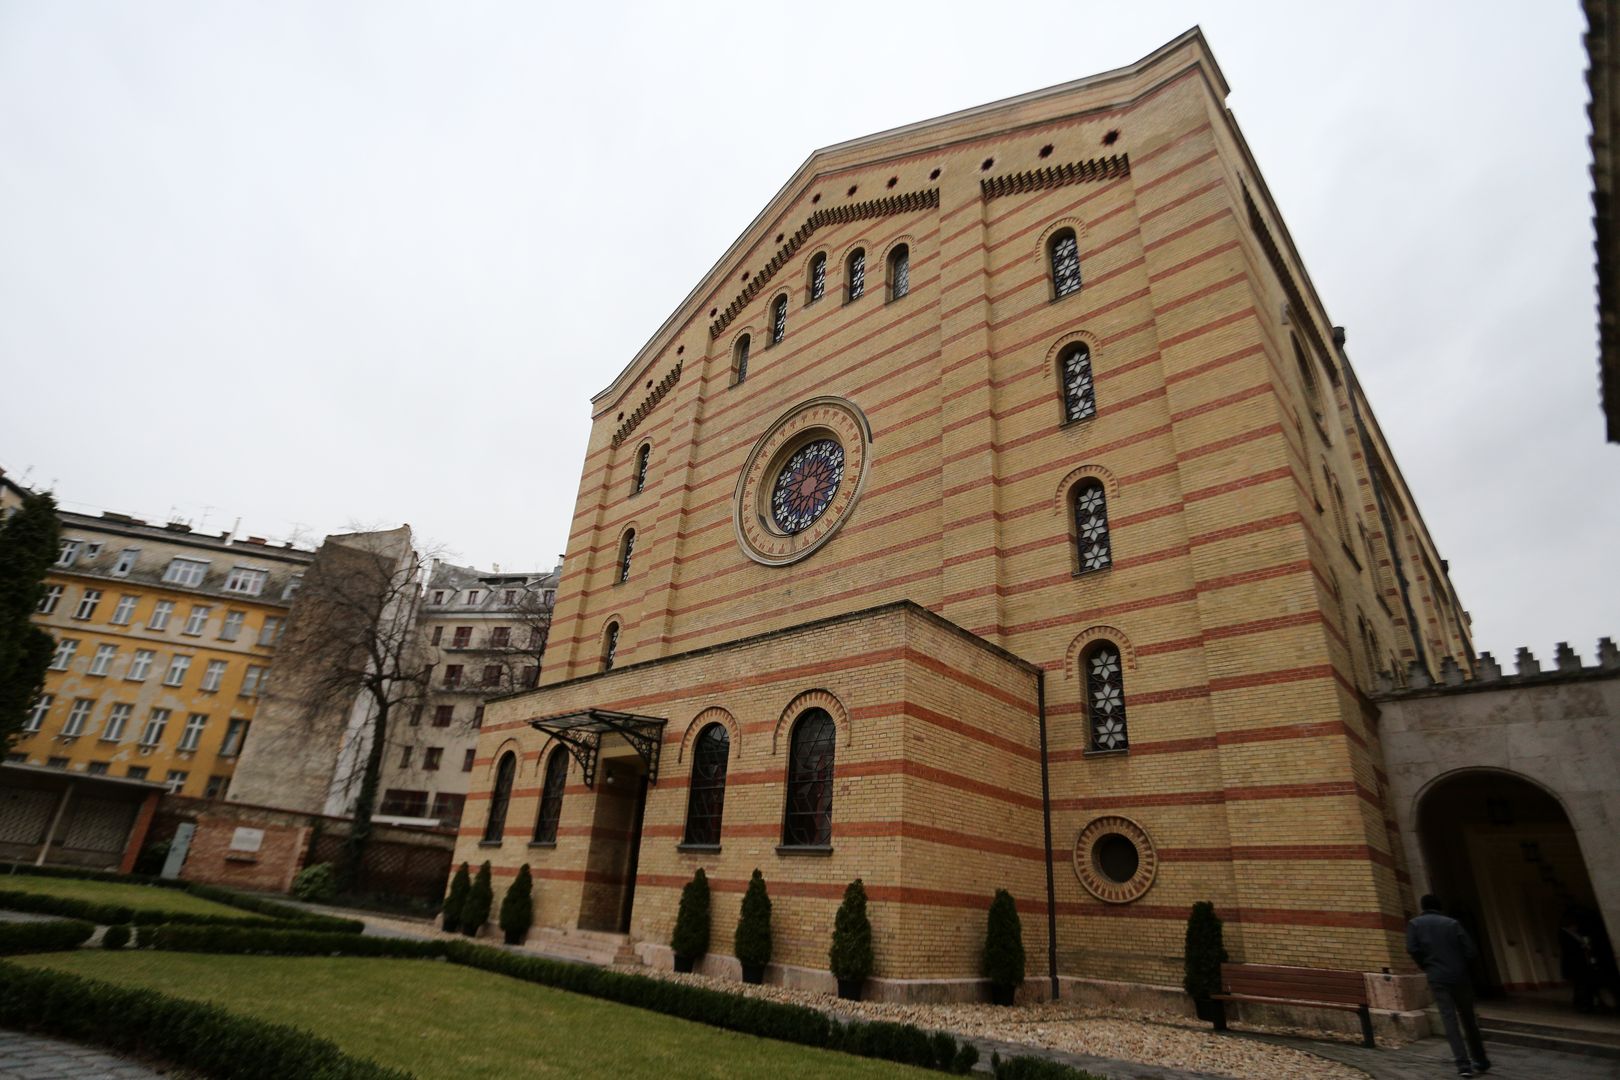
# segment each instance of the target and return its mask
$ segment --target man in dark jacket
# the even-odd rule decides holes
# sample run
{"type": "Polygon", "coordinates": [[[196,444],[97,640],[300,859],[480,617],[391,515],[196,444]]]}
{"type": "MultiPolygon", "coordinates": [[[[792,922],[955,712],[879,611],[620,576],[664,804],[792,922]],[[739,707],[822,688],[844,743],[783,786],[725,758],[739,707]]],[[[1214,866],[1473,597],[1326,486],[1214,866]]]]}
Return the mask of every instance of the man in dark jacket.
{"type": "Polygon", "coordinates": [[[1476,955],[1476,948],[1466,931],[1457,921],[1442,914],[1439,899],[1432,894],[1421,897],[1422,914],[1411,920],[1407,928],[1407,951],[1427,976],[1460,1076],[1471,1077],[1489,1069],[1490,1063],[1484,1050],[1474,1008],[1474,995],[1468,967],[1476,955]]]}

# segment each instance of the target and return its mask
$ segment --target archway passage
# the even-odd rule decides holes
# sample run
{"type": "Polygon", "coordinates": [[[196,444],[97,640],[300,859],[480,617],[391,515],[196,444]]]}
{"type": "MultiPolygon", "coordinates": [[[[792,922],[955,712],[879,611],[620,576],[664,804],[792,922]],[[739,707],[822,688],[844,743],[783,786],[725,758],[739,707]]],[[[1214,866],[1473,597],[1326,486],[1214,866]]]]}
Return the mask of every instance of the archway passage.
{"type": "Polygon", "coordinates": [[[1495,770],[1467,770],[1441,779],[1424,794],[1418,808],[1418,828],[1432,890],[1475,938],[1482,954],[1476,976],[1486,993],[1520,995],[1542,992],[1561,998],[1560,924],[1569,913],[1577,913],[1584,927],[1601,933],[1603,924],[1579,841],[1561,804],[1543,788],[1513,774],[1495,770]]]}

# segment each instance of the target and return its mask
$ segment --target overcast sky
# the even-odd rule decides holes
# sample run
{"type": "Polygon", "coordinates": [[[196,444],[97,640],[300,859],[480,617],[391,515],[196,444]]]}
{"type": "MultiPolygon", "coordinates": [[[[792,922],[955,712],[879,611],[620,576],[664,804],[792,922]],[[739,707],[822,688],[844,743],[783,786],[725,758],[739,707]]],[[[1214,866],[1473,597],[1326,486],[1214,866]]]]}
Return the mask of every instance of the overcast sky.
{"type": "Polygon", "coordinates": [[[548,569],[564,548],[587,435],[590,396],[605,386],[814,148],[1127,64],[1200,22],[1232,86],[1233,107],[1334,322],[1347,326],[1352,359],[1474,622],[1476,644],[1506,660],[1523,643],[1549,662],[1554,641],[1569,639],[1589,661],[1599,634],[1620,635],[1620,448],[1603,443],[1597,394],[1583,23],[1576,1],[1495,4],[1091,3],[770,4],[212,3],[0,1],[0,466],[82,511],[107,509],[308,542],[352,524],[408,523],[470,563],[548,569]]]}

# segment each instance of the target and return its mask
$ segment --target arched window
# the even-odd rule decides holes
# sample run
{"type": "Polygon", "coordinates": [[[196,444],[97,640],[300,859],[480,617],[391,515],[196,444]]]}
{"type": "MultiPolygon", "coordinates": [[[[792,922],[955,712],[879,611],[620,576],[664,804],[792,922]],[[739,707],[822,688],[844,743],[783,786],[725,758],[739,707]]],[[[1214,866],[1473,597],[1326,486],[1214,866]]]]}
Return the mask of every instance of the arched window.
{"type": "Polygon", "coordinates": [[[553,749],[548,758],[533,838],[538,843],[555,844],[566,782],[568,759],[566,751],[560,746],[553,749]]]}
{"type": "Polygon", "coordinates": [[[1081,665],[1084,682],[1091,749],[1094,753],[1129,749],[1125,700],[1123,686],[1123,666],[1121,652],[1113,642],[1099,641],[1092,645],[1082,657],[1081,665]]]}
{"type": "Polygon", "coordinates": [[[865,258],[864,249],[858,248],[849,255],[846,268],[848,285],[848,301],[852,302],[859,299],[864,292],[865,258]]]}
{"type": "Polygon", "coordinates": [[[720,843],[721,827],[729,753],[729,732],[722,723],[712,723],[703,728],[694,743],[693,760],[684,842],[689,845],[713,846],[720,843]]]}
{"type": "Polygon", "coordinates": [[[636,536],[634,529],[628,529],[622,538],[618,562],[617,581],[621,583],[629,580],[631,565],[631,560],[634,548],[636,536]]]}
{"type": "Polygon", "coordinates": [[[808,302],[813,303],[819,300],[825,295],[827,255],[823,252],[815,255],[810,262],[809,277],[809,291],[808,302]]]}
{"type": "Polygon", "coordinates": [[[620,626],[616,621],[608,624],[604,635],[602,659],[602,671],[611,670],[614,664],[620,633],[620,626]]]}
{"type": "Polygon", "coordinates": [[[744,333],[738,340],[734,347],[732,384],[736,385],[744,382],[747,376],[747,370],[750,342],[750,335],[744,333]]]}
{"type": "Polygon", "coordinates": [[[772,345],[778,344],[784,339],[787,327],[788,301],[787,295],[783,294],[776,299],[772,306],[770,339],[772,345]]]}
{"type": "Polygon", "coordinates": [[[642,445],[637,453],[633,483],[632,494],[637,494],[644,490],[646,484],[650,459],[650,443],[642,445]]]}
{"type": "Polygon", "coordinates": [[[1327,486],[1332,502],[1337,530],[1342,544],[1348,551],[1349,547],[1349,537],[1344,496],[1336,478],[1324,463],[1323,468],[1327,486]]]}
{"type": "Polygon", "coordinates": [[[1066,420],[1071,422],[1093,416],[1096,410],[1094,386],[1089,348],[1085,342],[1076,342],[1065,348],[1060,354],[1059,366],[1063,389],[1066,420]]]}
{"type": "Polygon", "coordinates": [[[1297,337],[1290,336],[1308,407],[1319,425],[1324,424],[1325,418],[1312,363],[1301,346],[1297,337]]]}
{"type": "Polygon", "coordinates": [[[1072,229],[1063,229],[1055,234],[1049,244],[1048,251],[1055,300],[1079,292],[1082,285],[1081,270],[1076,235],[1072,229]]]}
{"type": "Polygon", "coordinates": [[[901,299],[909,293],[909,250],[907,245],[897,245],[891,252],[888,261],[888,284],[890,301],[901,299]]]}
{"type": "Polygon", "coordinates": [[[831,716],[824,709],[812,708],[803,713],[796,721],[791,734],[788,772],[787,797],[783,833],[783,846],[825,846],[830,844],[836,728],[831,716]]]}
{"type": "Polygon", "coordinates": [[[495,782],[490,801],[489,813],[482,839],[487,843],[496,843],[502,840],[517,764],[516,754],[507,751],[500,760],[497,766],[495,782]]]}
{"type": "Polygon", "coordinates": [[[1105,489],[1100,481],[1093,479],[1076,484],[1073,504],[1077,546],[1078,572],[1082,574],[1107,569],[1111,564],[1111,546],[1108,521],[1105,489]]]}

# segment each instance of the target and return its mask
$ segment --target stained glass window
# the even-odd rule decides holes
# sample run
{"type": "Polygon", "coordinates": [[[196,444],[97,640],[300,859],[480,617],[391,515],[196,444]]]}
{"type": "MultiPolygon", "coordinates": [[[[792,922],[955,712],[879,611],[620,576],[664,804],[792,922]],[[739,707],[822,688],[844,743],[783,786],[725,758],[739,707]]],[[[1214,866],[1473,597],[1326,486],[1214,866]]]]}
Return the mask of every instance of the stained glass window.
{"type": "Polygon", "coordinates": [[[1069,346],[1061,355],[1060,364],[1065,406],[1065,416],[1069,422],[1093,416],[1096,410],[1095,393],[1089,348],[1083,341],[1069,346]]]}
{"type": "Polygon", "coordinates": [[[907,245],[900,245],[890,253],[889,264],[890,300],[897,300],[904,297],[909,291],[909,251],[907,245]]]}
{"type": "Polygon", "coordinates": [[[827,258],[825,253],[819,253],[811,260],[810,275],[809,302],[815,302],[825,295],[827,258]]]}
{"type": "Polygon", "coordinates": [[[614,664],[620,632],[620,628],[617,621],[609,624],[605,634],[603,656],[603,671],[611,670],[614,664]]]}
{"type": "Polygon", "coordinates": [[[555,844],[566,782],[568,756],[561,746],[554,748],[548,758],[533,838],[535,842],[555,844]]]}
{"type": "Polygon", "coordinates": [[[1297,366],[1305,393],[1308,406],[1319,425],[1324,423],[1324,415],[1318,387],[1312,367],[1312,363],[1295,336],[1292,341],[1297,366]]]}
{"type": "Polygon", "coordinates": [[[772,344],[780,343],[785,336],[788,310],[788,300],[786,295],[782,295],[773,303],[772,315],[771,340],[772,344]]]}
{"type": "Polygon", "coordinates": [[[865,254],[863,249],[856,249],[848,258],[848,300],[852,302],[860,298],[864,292],[865,254]]]}
{"type": "Polygon", "coordinates": [[[1082,284],[1080,261],[1075,233],[1065,228],[1055,236],[1050,245],[1051,270],[1055,298],[1061,298],[1080,291],[1082,284]]]}
{"type": "Polygon", "coordinates": [[[836,439],[822,438],[808,443],[793,453],[779,472],[774,484],[771,503],[773,521],[784,533],[795,534],[804,531],[822,515],[830,504],[841,482],[844,468],[844,450],[836,439]]]}
{"type": "Polygon", "coordinates": [[[1111,552],[1105,490],[1100,481],[1090,480],[1077,485],[1074,497],[1077,548],[1079,559],[1079,572],[1083,574],[1104,569],[1111,565],[1111,552]]]}
{"type": "Polygon", "coordinates": [[[626,531],[622,541],[618,571],[618,582],[626,582],[630,574],[631,562],[636,536],[634,529],[626,531]]]}
{"type": "Polygon", "coordinates": [[[1124,750],[1128,748],[1126,710],[1123,693],[1123,679],[1121,657],[1118,648],[1109,642],[1101,642],[1091,648],[1083,660],[1092,751],[1124,750]]]}
{"type": "Polygon", "coordinates": [[[738,340],[734,350],[734,385],[742,383],[746,379],[750,341],[750,335],[744,334],[738,340]]]}
{"type": "Polygon", "coordinates": [[[787,846],[826,846],[831,842],[831,818],[836,729],[831,716],[822,709],[809,709],[797,719],[791,736],[787,800],[782,843],[787,846]]]}
{"type": "Polygon", "coordinates": [[[729,734],[724,724],[714,723],[705,727],[699,734],[694,744],[692,773],[684,843],[694,845],[716,845],[720,844],[721,826],[729,752],[729,734]]]}
{"type": "Polygon", "coordinates": [[[515,754],[508,752],[501,759],[497,766],[495,784],[491,795],[489,814],[483,836],[483,842],[498,842],[502,840],[504,829],[517,763],[515,754]]]}
{"type": "Polygon", "coordinates": [[[650,459],[650,444],[643,444],[638,452],[633,485],[633,493],[639,493],[644,490],[646,484],[650,459]]]}

